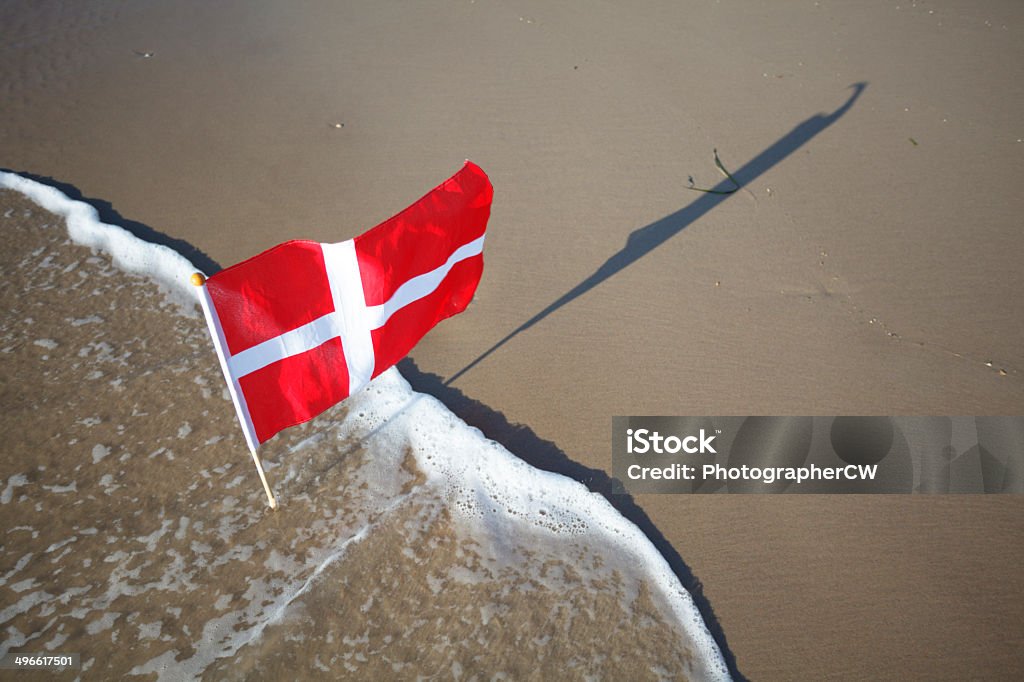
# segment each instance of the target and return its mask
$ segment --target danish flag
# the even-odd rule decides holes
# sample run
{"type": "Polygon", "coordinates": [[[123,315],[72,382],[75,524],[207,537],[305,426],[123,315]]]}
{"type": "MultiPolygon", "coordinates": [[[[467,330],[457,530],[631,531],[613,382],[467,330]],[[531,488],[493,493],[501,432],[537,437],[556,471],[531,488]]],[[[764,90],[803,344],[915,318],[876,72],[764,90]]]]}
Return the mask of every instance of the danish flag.
{"type": "Polygon", "coordinates": [[[364,387],[372,379],[402,359],[427,332],[441,320],[463,311],[471,301],[483,271],[482,251],[493,191],[485,172],[468,160],[461,170],[400,213],[362,235],[339,243],[288,241],[209,277],[200,288],[200,299],[242,428],[251,451],[285,428],[305,422],[364,387]]]}

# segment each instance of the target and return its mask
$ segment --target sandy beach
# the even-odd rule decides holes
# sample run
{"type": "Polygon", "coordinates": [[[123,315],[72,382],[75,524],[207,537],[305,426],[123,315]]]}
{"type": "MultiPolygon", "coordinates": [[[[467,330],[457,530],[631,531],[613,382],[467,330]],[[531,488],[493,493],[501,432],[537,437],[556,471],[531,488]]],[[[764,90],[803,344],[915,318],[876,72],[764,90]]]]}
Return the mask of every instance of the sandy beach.
{"type": "MultiPolygon", "coordinates": [[[[487,171],[495,189],[483,281],[469,310],[437,327],[398,368],[409,381],[533,466],[569,475],[603,493],[611,467],[611,417],[620,415],[1013,415],[1024,411],[1024,232],[1024,141],[1024,7],[1014,2],[746,2],[550,3],[473,0],[351,7],[329,2],[109,2],[7,3],[0,10],[0,168],[30,176],[98,207],[101,219],[174,247],[210,273],[293,237],[329,242],[351,238],[400,210],[471,159],[487,171]],[[743,187],[729,196],[688,190],[720,185],[713,150],[743,187]]],[[[763,679],[1007,679],[1024,675],[1024,501],[1018,496],[642,496],[612,501],[649,536],[692,594],[736,678],[763,679]]]]}

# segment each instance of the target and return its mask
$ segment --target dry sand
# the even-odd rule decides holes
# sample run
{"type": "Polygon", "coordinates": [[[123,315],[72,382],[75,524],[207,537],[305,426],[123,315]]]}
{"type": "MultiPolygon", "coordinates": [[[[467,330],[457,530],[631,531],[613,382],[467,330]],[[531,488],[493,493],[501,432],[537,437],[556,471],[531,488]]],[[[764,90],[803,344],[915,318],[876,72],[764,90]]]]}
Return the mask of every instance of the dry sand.
{"type": "MultiPolygon", "coordinates": [[[[189,243],[213,264],[228,265],[293,236],[333,242],[355,235],[403,207],[471,158],[487,170],[496,189],[484,282],[469,312],[442,325],[415,350],[405,372],[530,461],[599,478],[610,469],[610,416],[621,414],[1019,414],[1024,406],[1023,234],[1024,7],[1015,2],[836,2],[563,3],[470,1],[342,7],[330,2],[186,2],[6,3],[0,10],[0,166],[68,184],[118,218],[189,243]],[[688,175],[703,187],[718,182],[712,148],[745,187],[726,199],[686,191],[688,175]],[[464,373],[459,373],[509,334],[509,340],[464,373]]],[[[682,573],[691,572],[737,671],[751,678],[1008,677],[1024,672],[1024,580],[1021,576],[1024,501],[1019,498],[750,497],[688,498],[638,497],[633,515],[648,522],[682,573]]]]}

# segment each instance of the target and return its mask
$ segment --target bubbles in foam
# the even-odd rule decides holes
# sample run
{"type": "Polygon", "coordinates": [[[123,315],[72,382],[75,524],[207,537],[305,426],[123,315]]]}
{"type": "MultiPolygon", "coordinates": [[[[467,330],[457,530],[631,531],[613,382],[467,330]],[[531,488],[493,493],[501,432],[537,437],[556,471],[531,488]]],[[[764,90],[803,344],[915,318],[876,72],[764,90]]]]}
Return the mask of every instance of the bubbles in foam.
{"type": "Polygon", "coordinates": [[[102,444],[96,444],[92,450],[92,460],[94,464],[99,463],[100,461],[111,453],[111,449],[102,444]]]}
{"type": "Polygon", "coordinates": [[[13,498],[14,490],[18,487],[27,485],[28,481],[27,477],[22,474],[17,474],[12,476],[8,479],[7,484],[2,493],[0,493],[0,504],[9,504],[13,498]]]}

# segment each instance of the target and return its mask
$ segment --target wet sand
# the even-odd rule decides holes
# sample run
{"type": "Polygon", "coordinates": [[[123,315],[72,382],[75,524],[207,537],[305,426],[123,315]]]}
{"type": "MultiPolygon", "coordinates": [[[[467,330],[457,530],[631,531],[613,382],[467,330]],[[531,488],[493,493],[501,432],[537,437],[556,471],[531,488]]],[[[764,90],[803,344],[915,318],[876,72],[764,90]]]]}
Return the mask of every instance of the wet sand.
{"type": "MultiPolygon", "coordinates": [[[[207,266],[228,265],[292,236],[329,241],[351,237],[399,210],[471,157],[489,172],[496,191],[482,286],[470,310],[435,330],[412,354],[422,382],[490,434],[542,454],[556,468],[610,471],[610,416],[623,414],[1020,414],[1024,401],[1022,233],[1024,146],[1019,114],[1024,97],[1024,12],[1016,2],[873,3],[852,8],[828,3],[589,6],[468,1],[354,10],[323,3],[179,3],[8,4],[0,13],[3,100],[0,166],[64,183],[101,205],[107,218],[183,240],[206,256],[207,266]],[[722,200],[686,190],[688,176],[705,188],[722,180],[711,161],[714,148],[744,188],[722,200]]],[[[648,496],[634,502],[695,581],[738,673],[754,678],[1007,677],[1024,670],[1019,498],[692,498],[648,496]]]]}

